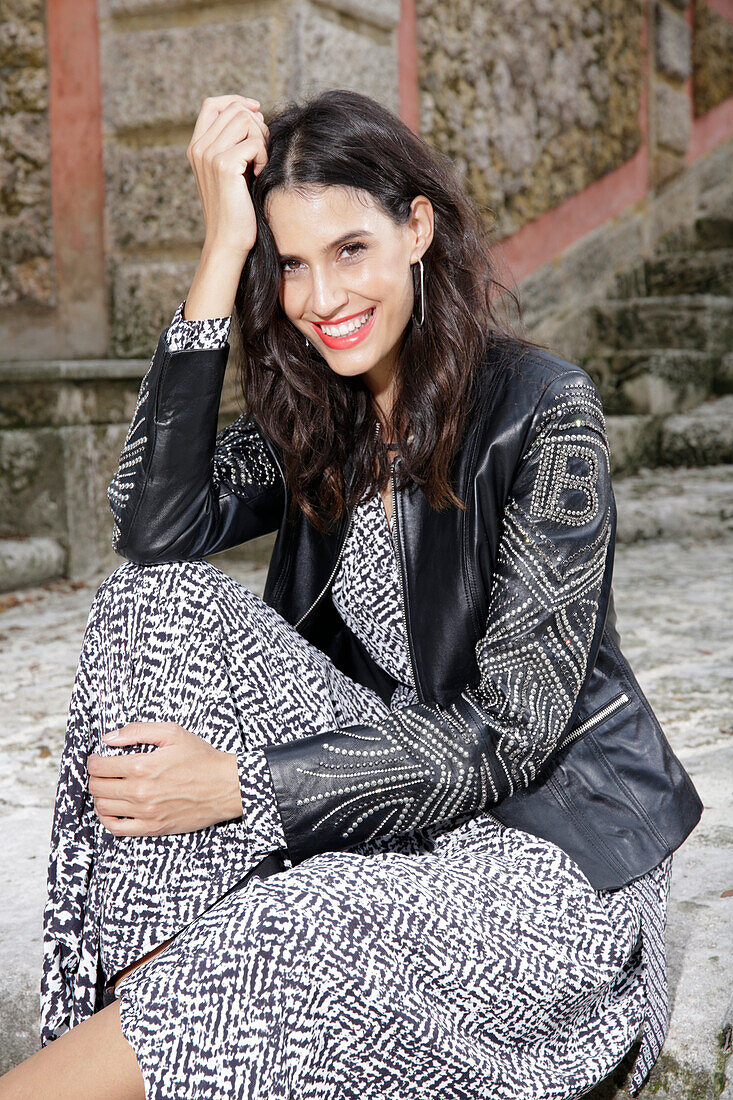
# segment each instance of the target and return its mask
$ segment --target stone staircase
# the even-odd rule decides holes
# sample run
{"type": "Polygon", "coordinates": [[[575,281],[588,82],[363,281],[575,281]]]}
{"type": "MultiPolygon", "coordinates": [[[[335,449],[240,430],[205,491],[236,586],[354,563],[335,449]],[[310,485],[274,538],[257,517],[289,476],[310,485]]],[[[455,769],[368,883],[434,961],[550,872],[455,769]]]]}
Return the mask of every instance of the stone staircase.
{"type": "Polygon", "coordinates": [[[694,223],[675,229],[662,238],[651,257],[642,258],[616,277],[612,296],[590,307],[587,353],[580,361],[599,385],[608,419],[615,474],[631,473],[643,467],[674,466],[705,466],[733,462],[733,213],[699,216],[694,223]]]}
{"type": "MultiPolygon", "coordinates": [[[[0,358],[0,527],[0,593],[64,578],[83,579],[104,570],[110,572],[123,561],[111,549],[112,524],[106,494],[136,403],[141,380],[149,364],[149,360],[4,361],[0,358]]],[[[219,428],[232,420],[239,410],[236,385],[229,371],[222,396],[219,428]]],[[[262,556],[262,548],[254,547],[256,555],[262,556]]]]}

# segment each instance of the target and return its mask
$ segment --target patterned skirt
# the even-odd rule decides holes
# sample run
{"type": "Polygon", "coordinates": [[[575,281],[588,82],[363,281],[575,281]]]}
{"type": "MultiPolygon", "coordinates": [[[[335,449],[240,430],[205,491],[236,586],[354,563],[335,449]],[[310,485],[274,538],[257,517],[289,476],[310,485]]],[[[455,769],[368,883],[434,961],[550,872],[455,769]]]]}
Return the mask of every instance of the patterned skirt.
{"type": "MultiPolygon", "coordinates": [[[[208,562],[176,562],[147,567],[126,562],[101,583],[90,612],[72,696],[53,827],[42,975],[42,1042],[48,1042],[101,1007],[100,990],[108,979],[171,936],[173,942],[116,985],[123,1032],[136,1054],[145,1082],[145,1100],[474,1100],[571,1100],[607,1075],[630,1048],[644,1020],[645,1000],[639,895],[633,888],[596,892],[572,859],[553,843],[501,825],[487,814],[441,829],[428,829],[317,856],[264,880],[250,876],[241,888],[231,890],[266,853],[266,810],[263,803],[263,836],[236,819],[192,833],[159,837],[114,837],[99,824],[86,788],[85,754],[118,752],[100,741],[101,733],[132,721],[176,721],[224,751],[292,738],[383,717],[389,709],[374,692],[348,678],[259,597],[208,562]]],[[[664,919],[668,881],[659,879],[660,915],[664,919]]]]}

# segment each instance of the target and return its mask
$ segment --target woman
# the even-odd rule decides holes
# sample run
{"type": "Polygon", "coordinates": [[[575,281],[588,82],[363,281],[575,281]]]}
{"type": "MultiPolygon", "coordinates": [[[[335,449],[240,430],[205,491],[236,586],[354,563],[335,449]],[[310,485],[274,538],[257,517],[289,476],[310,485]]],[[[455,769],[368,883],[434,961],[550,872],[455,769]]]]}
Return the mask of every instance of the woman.
{"type": "Polygon", "coordinates": [[[700,818],[700,800],[668,745],[618,645],[611,591],[615,514],[603,413],[597,390],[586,372],[499,328],[493,313],[490,259],[480,218],[445,161],[374,100],[339,89],[289,107],[267,126],[255,100],[226,95],[204,101],[188,152],[204,210],[207,238],[193,284],[156,349],[110,490],[117,551],[129,559],[101,583],[90,612],[71,703],[52,837],[42,990],[42,1050],[0,1081],[0,1096],[343,1098],[570,1098],[588,1090],[618,1063],[644,1028],[631,1094],[640,1088],[663,1042],[666,1014],[663,933],[672,853],[700,818]],[[263,601],[201,558],[275,529],[278,533],[263,601]],[[242,339],[245,414],[215,436],[232,311],[242,339]]]}

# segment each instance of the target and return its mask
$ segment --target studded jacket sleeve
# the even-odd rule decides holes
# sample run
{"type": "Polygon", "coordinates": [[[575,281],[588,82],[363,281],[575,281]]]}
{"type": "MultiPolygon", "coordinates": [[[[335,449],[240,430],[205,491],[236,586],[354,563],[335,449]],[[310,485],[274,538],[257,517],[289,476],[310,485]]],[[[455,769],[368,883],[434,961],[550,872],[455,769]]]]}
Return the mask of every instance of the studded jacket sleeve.
{"type": "Polygon", "coordinates": [[[480,679],[445,705],[428,702],[403,706],[375,725],[355,725],[261,749],[267,761],[290,859],[295,863],[319,851],[345,848],[361,842],[476,815],[529,784],[543,770],[570,727],[574,708],[592,666],[603,626],[613,558],[615,516],[605,421],[598,391],[587,374],[576,370],[552,381],[540,399],[506,504],[484,634],[475,647],[480,679]]]}
{"type": "Polygon", "coordinates": [[[282,513],[282,480],[255,422],[245,412],[217,435],[216,425],[229,349],[228,338],[231,316],[195,322],[183,319],[185,300],[178,305],[170,325],[164,330],[139,390],[137,403],[107,495],[113,518],[113,549],[125,558],[142,563],[201,558],[277,529],[282,513]]]}

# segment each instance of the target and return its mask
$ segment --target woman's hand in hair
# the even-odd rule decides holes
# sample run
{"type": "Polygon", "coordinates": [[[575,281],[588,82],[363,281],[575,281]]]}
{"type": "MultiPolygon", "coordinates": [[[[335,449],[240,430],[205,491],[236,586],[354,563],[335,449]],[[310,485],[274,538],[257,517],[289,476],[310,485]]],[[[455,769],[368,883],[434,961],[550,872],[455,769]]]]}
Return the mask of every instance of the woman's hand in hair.
{"type": "Polygon", "coordinates": [[[133,722],[105,734],[103,740],[110,748],[125,747],[142,743],[155,746],[154,751],[130,751],[108,755],[92,753],[87,756],[88,788],[94,800],[95,810],[103,826],[117,836],[164,835],[191,832],[219,822],[241,816],[242,812],[236,753],[223,752],[175,722],[133,722]]]}
{"type": "Polygon", "coordinates": [[[194,174],[203,210],[206,234],[206,249],[234,254],[243,264],[256,239],[256,218],[249,190],[253,173],[258,175],[268,161],[267,144],[269,132],[257,100],[238,95],[208,97],[203,101],[186,154],[194,174]]]}

